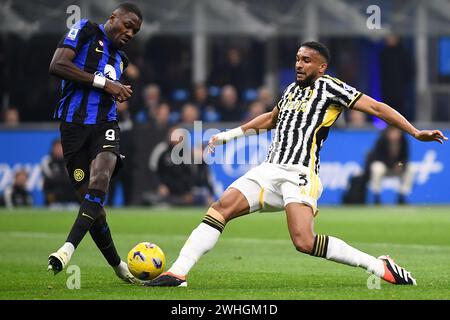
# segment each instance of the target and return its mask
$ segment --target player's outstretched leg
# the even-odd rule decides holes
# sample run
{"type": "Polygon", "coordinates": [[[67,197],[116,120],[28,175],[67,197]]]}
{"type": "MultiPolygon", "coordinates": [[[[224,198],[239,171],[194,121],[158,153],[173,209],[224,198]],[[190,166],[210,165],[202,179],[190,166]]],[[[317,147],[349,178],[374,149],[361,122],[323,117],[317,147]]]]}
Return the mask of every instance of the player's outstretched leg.
{"type": "Polygon", "coordinates": [[[106,220],[106,213],[104,209],[102,209],[101,214],[91,227],[89,231],[93,240],[100,251],[109,264],[113,269],[118,277],[126,282],[133,283],[137,281],[130,272],[126,263],[127,262],[122,261],[116,249],[111,233],[109,226],[106,220]]]}
{"type": "Polygon", "coordinates": [[[128,269],[126,263],[121,260],[114,245],[108,225],[106,221],[106,215],[103,206],[110,179],[114,170],[117,160],[117,156],[110,152],[103,152],[98,154],[91,164],[90,168],[91,176],[89,182],[89,188],[84,185],[79,188],[78,193],[81,200],[81,204],[78,216],[69,234],[66,242],[60,249],[49,256],[48,265],[48,270],[52,270],[56,274],[63,270],[67,265],[74,251],[85,235],[89,230],[94,241],[110,265],[112,266],[118,277],[128,282],[133,282],[134,279],[128,269]]]}
{"type": "Polygon", "coordinates": [[[248,213],[249,209],[248,202],[241,192],[233,188],[226,190],[222,197],[209,208],[207,213],[198,227],[193,231],[181,250],[177,259],[170,269],[155,279],[142,283],[146,286],[158,286],[187,287],[187,282],[186,277],[188,273],[201,257],[213,248],[217,242],[227,222],[232,219],[248,213]]]}
{"type": "Polygon", "coordinates": [[[70,260],[73,253],[85,235],[100,215],[103,205],[105,197],[105,192],[95,189],[88,189],[84,199],[81,204],[78,215],[73,225],[64,245],[55,252],[51,254],[48,259],[48,270],[52,271],[56,274],[62,271],[67,265],[70,260]]]}
{"type": "Polygon", "coordinates": [[[225,226],[225,220],[221,214],[212,205],[200,224],[191,234],[181,250],[177,259],[170,269],[155,279],[144,283],[145,286],[168,286],[183,287],[187,286],[186,276],[190,270],[200,258],[202,256],[213,248],[217,242],[225,226]]]}
{"type": "Polygon", "coordinates": [[[298,203],[291,203],[286,206],[286,211],[289,231],[294,245],[298,251],[322,258],[351,266],[363,268],[388,282],[395,284],[416,285],[416,280],[412,278],[410,273],[395,263],[392,259],[387,256],[383,256],[376,258],[352,247],[340,239],[331,236],[323,235],[315,235],[313,229],[314,218],[311,207],[298,203]]]}

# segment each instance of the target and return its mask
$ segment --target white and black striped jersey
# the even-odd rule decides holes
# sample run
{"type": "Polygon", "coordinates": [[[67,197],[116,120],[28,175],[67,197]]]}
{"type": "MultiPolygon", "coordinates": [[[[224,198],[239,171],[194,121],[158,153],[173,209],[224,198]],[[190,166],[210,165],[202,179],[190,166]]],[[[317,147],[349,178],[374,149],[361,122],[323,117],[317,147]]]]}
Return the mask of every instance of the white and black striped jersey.
{"type": "Polygon", "coordinates": [[[308,167],[318,175],[319,165],[319,152],[328,134],[330,128],[345,108],[352,108],[356,101],[361,97],[362,93],[338,79],[324,75],[309,86],[302,88],[294,82],[287,87],[277,105],[279,112],[276,128],[266,161],[274,164],[297,165],[308,167]]]}

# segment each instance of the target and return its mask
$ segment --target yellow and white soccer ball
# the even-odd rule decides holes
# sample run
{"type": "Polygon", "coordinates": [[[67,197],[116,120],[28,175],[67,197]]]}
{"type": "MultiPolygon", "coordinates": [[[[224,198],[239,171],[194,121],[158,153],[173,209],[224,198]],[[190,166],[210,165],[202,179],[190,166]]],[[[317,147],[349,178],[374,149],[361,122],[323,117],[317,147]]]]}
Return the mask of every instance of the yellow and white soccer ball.
{"type": "Polygon", "coordinates": [[[165,267],[165,255],[161,248],[155,244],[148,242],[141,242],[131,249],[129,253],[127,259],[128,268],[133,275],[137,278],[141,280],[150,280],[155,278],[162,273],[165,267]]]}

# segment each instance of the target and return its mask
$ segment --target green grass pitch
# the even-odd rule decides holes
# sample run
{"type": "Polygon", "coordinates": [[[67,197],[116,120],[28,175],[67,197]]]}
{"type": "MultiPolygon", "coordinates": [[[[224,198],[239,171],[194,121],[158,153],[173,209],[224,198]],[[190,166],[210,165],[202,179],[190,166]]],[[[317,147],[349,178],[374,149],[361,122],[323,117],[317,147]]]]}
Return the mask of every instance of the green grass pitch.
{"type": "MultiPolygon", "coordinates": [[[[357,248],[375,256],[389,254],[401,265],[410,270],[418,282],[418,286],[395,286],[381,281],[378,289],[369,289],[367,284],[369,276],[363,269],[350,267],[299,253],[294,249],[289,238],[284,214],[255,213],[233,221],[227,226],[216,247],[199,261],[188,276],[189,288],[146,288],[124,283],[117,278],[98,251],[88,234],[72,258],[70,264],[79,266],[81,273],[81,289],[69,290],[65,284],[70,274],[63,272],[55,276],[46,271],[48,254],[54,251],[63,243],[75,217],[76,212],[57,212],[45,210],[30,210],[0,211],[0,299],[149,299],[153,300],[216,299],[226,300],[253,299],[279,300],[320,299],[450,299],[450,207],[322,207],[321,212],[315,221],[316,232],[336,236],[357,248]]],[[[202,208],[161,210],[151,209],[108,209],[109,224],[117,247],[124,260],[129,249],[139,242],[148,241],[158,244],[165,251],[167,268],[171,265],[188,236],[201,220],[206,210],[202,208]]]]}

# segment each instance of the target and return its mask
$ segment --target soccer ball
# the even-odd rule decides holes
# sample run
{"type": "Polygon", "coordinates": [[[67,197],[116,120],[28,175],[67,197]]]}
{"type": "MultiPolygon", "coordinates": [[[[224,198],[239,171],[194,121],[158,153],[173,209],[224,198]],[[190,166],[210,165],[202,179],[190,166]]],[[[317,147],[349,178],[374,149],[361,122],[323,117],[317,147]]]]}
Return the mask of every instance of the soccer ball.
{"type": "Polygon", "coordinates": [[[133,275],[137,278],[141,280],[150,280],[155,278],[162,273],[165,267],[165,257],[164,253],[158,245],[148,242],[143,242],[138,244],[130,250],[128,254],[127,259],[128,268],[133,275]]]}

